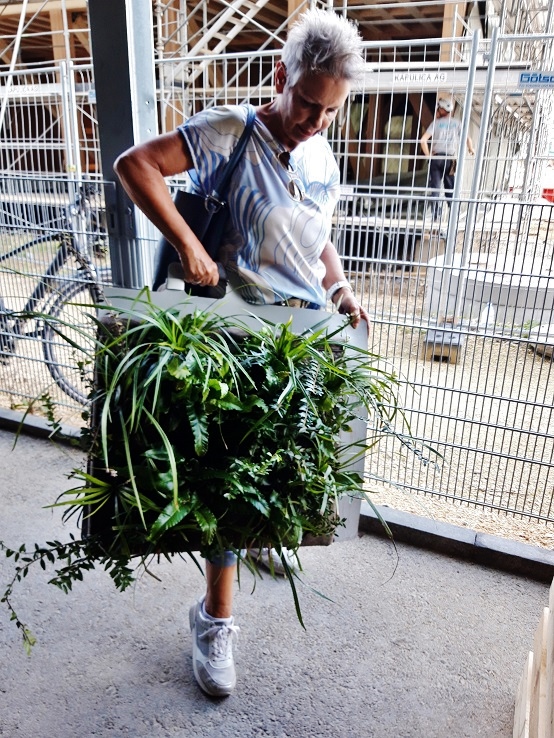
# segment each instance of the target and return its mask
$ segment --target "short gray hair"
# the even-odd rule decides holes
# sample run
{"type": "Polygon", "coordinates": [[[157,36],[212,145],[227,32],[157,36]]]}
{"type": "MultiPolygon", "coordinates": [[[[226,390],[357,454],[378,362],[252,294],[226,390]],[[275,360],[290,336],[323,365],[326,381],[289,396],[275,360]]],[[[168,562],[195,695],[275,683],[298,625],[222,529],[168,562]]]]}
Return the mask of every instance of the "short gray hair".
{"type": "Polygon", "coordinates": [[[333,12],[316,9],[310,9],[303,14],[290,30],[282,52],[282,60],[287,70],[287,81],[290,86],[294,86],[303,77],[310,74],[324,74],[336,79],[344,79],[350,82],[357,80],[361,75],[364,61],[362,53],[362,40],[356,24],[333,12]]]}

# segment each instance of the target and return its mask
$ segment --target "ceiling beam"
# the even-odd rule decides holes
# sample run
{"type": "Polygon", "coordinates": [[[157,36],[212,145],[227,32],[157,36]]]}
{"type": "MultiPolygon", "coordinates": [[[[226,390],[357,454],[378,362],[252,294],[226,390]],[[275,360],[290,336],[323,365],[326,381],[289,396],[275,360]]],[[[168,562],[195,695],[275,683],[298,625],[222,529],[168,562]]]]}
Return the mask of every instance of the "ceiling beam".
{"type": "Polygon", "coordinates": [[[90,56],[91,55],[88,15],[78,13],[70,21],[70,29],[73,35],[75,35],[82,46],[90,56]]]}
{"type": "MultiPolygon", "coordinates": [[[[298,19],[299,15],[299,10],[301,6],[305,4],[305,0],[287,0],[288,8],[287,12],[289,21],[289,27],[298,19]]],[[[310,6],[306,6],[306,8],[310,6]]]]}
{"type": "Polygon", "coordinates": [[[49,9],[50,25],[52,36],[52,41],[53,57],[55,61],[63,61],[67,59],[64,30],[64,20],[61,8],[49,9]]]}
{"type": "MultiPolygon", "coordinates": [[[[87,6],[88,4],[86,0],[48,0],[48,2],[29,2],[27,6],[27,15],[38,13],[42,11],[47,12],[64,9],[70,11],[79,11],[87,12],[87,6]]],[[[19,16],[21,13],[22,3],[16,2],[10,2],[6,3],[0,3],[0,14],[5,17],[10,16],[19,16]]]]}
{"type": "Polygon", "coordinates": [[[10,64],[12,59],[13,51],[12,44],[7,44],[4,40],[0,38],[0,59],[6,64],[10,64]]]}
{"type": "MultiPolygon", "coordinates": [[[[47,0],[43,0],[43,2],[35,2],[27,3],[27,15],[33,13],[48,12],[51,10],[61,10],[64,8],[67,10],[81,10],[86,12],[88,4],[87,0],[47,0]]],[[[10,15],[21,15],[21,8],[24,3],[14,3],[9,1],[7,2],[0,2],[0,12],[4,17],[10,15]]]]}

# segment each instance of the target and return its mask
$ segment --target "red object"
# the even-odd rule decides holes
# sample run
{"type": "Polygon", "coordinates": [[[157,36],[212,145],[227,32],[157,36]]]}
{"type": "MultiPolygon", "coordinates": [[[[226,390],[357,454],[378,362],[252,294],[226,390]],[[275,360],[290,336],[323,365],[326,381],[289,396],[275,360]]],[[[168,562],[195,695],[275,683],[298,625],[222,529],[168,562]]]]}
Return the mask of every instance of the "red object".
{"type": "Polygon", "coordinates": [[[554,203],[554,188],[544,188],[542,192],[542,197],[547,200],[554,203]]]}

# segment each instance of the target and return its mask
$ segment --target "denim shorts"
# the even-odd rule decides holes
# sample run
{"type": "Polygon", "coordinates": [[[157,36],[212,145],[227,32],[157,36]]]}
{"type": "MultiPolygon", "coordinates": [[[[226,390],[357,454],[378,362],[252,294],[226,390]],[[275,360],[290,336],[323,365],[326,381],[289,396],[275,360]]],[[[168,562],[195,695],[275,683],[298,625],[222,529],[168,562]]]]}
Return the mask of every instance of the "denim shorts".
{"type": "Polygon", "coordinates": [[[215,566],[223,568],[236,565],[237,561],[237,555],[232,551],[225,551],[213,559],[208,559],[209,563],[215,566]]]}

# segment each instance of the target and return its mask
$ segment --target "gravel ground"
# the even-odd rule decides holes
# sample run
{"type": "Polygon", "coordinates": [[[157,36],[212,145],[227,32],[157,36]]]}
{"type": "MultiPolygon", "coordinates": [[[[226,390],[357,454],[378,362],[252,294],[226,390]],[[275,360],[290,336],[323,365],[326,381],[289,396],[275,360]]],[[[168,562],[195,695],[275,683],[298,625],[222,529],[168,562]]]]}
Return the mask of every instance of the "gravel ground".
{"type": "Polygon", "coordinates": [[[370,492],[373,503],[381,505],[385,505],[398,510],[482,532],[550,549],[554,549],[554,527],[541,522],[527,520],[490,510],[472,507],[426,495],[416,495],[410,492],[377,486],[370,492]]]}

